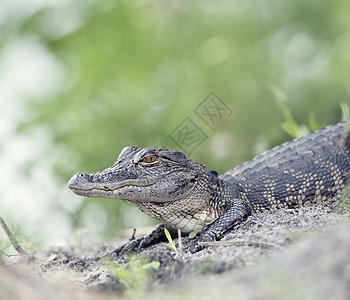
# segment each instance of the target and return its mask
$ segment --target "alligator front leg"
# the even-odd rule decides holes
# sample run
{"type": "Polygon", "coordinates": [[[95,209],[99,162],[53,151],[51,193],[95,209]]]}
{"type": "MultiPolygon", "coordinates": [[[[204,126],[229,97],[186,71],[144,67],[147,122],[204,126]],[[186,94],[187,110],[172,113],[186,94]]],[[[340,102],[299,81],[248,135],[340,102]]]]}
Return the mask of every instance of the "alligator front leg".
{"type": "Polygon", "coordinates": [[[203,249],[204,247],[203,243],[212,241],[220,239],[225,233],[234,227],[238,224],[246,220],[250,216],[252,211],[251,207],[248,202],[238,199],[233,199],[230,203],[228,208],[226,212],[207,227],[193,244],[188,247],[188,250],[193,253],[197,252],[203,249]]]}
{"type": "Polygon", "coordinates": [[[166,241],[167,240],[165,235],[164,228],[167,228],[169,232],[171,232],[172,235],[176,234],[177,236],[177,230],[170,226],[166,224],[158,224],[155,229],[147,235],[146,236],[135,239],[133,239],[127,243],[115,249],[111,254],[113,256],[119,256],[127,252],[132,251],[139,251],[142,249],[162,241],[166,241]]]}

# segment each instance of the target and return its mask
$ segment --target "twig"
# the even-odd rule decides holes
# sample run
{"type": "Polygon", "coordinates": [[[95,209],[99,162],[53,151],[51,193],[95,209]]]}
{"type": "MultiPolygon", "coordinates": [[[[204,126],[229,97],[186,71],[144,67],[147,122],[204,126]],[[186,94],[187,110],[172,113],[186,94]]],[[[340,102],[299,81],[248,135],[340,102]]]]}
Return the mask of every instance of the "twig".
{"type": "Polygon", "coordinates": [[[252,240],[253,241],[245,240],[232,240],[228,241],[220,241],[204,242],[200,243],[205,246],[227,246],[241,244],[252,244],[260,246],[264,246],[273,247],[278,249],[283,250],[284,248],[278,245],[273,243],[256,241],[252,240]]]}
{"type": "Polygon", "coordinates": [[[4,231],[8,237],[12,245],[19,254],[29,256],[27,252],[21,247],[16,239],[8,227],[6,223],[2,217],[0,217],[0,223],[4,231]]]}
{"type": "Polygon", "coordinates": [[[182,242],[181,231],[182,230],[178,229],[178,244],[179,252],[183,251],[182,250],[182,242]]]}
{"type": "Polygon", "coordinates": [[[0,250],[0,253],[5,256],[8,257],[13,257],[18,255],[16,254],[11,254],[13,255],[5,253],[4,251],[0,250]]]}
{"type": "Polygon", "coordinates": [[[135,240],[136,228],[133,228],[133,232],[131,237],[130,240],[130,241],[135,240]]]}

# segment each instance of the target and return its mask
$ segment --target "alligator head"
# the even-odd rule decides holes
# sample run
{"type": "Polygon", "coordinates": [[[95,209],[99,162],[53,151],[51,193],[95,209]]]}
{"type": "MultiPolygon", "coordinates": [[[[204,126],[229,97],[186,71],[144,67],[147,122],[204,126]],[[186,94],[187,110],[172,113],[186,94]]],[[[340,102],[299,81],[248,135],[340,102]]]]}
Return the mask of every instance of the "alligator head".
{"type": "Polygon", "coordinates": [[[116,162],[110,167],[104,170],[90,174],[78,173],[73,176],[68,183],[68,187],[75,193],[82,196],[91,197],[113,198],[135,202],[145,201],[154,202],[168,202],[186,198],[194,192],[199,183],[203,182],[205,176],[207,172],[205,166],[197,163],[191,159],[187,158],[183,153],[177,151],[151,148],[139,148],[132,146],[123,149],[116,162]]]}
{"type": "Polygon", "coordinates": [[[204,165],[197,163],[180,152],[171,150],[148,148],[139,148],[132,146],[123,149],[116,162],[107,169],[90,174],[77,173],[70,179],[68,186],[73,192],[81,196],[92,197],[112,198],[129,201],[150,216],[168,223],[186,233],[195,230],[200,230],[218,217],[220,201],[221,184],[216,171],[208,171],[204,165]]]}

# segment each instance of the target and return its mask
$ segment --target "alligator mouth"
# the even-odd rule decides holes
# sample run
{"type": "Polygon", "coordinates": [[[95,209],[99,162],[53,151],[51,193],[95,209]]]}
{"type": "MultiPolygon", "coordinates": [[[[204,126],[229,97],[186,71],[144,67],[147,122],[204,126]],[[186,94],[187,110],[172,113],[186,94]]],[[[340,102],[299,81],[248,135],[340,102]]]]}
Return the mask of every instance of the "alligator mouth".
{"type": "MultiPolygon", "coordinates": [[[[76,194],[81,196],[90,197],[115,198],[121,199],[126,198],[122,196],[132,197],[132,189],[145,188],[150,187],[158,183],[165,178],[171,174],[180,171],[178,170],[174,170],[156,178],[154,180],[146,182],[141,182],[136,179],[131,179],[126,181],[113,184],[108,183],[104,184],[91,181],[91,175],[87,174],[79,173],[75,174],[68,182],[68,187],[76,194]]],[[[177,199],[177,197],[174,197],[168,200],[162,199],[161,201],[160,199],[156,200],[157,198],[152,201],[157,202],[169,202],[173,201],[177,199]]],[[[191,189],[183,194],[189,194],[191,189]]],[[[123,199],[126,200],[131,200],[129,199],[123,199]]],[[[143,199],[138,199],[139,201],[143,199]]]]}
{"type": "Polygon", "coordinates": [[[122,183],[117,186],[110,187],[106,185],[100,184],[102,185],[96,185],[88,187],[89,186],[82,186],[74,185],[74,181],[73,183],[68,182],[68,186],[71,190],[78,191],[87,191],[85,192],[94,191],[101,191],[112,192],[123,189],[123,188],[128,187],[146,187],[151,186],[155,184],[160,180],[165,177],[165,176],[154,182],[141,183],[136,181],[134,182],[128,182],[122,183]]]}
{"type": "Polygon", "coordinates": [[[81,173],[77,173],[70,179],[68,183],[68,187],[73,190],[90,191],[96,190],[107,191],[115,191],[121,189],[125,187],[147,187],[155,184],[162,180],[166,177],[175,172],[179,172],[179,170],[175,170],[167,173],[154,179],[154,180],[147,182],[141,182],[136,179],[130,179],[126,181],[118,182],[114,184],[108,183],[102,183],[90,182],[89,177],[92,175],[81,173]]]}

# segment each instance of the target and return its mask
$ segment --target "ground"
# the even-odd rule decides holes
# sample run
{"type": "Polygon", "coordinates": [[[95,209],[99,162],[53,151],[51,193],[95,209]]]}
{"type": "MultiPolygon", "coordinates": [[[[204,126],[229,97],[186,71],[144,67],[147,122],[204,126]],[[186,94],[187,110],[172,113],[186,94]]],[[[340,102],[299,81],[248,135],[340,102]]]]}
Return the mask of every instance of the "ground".
{"type": "MultiPolygon", "coordinates": [[[[127,241],[119,239],[104,245],[79,245],[63,248],[53,248],[47,251],[30,253],[30,258],[23,256],[7,262],[0,270],[0,299],[109,299],[122,296],[127,299],[146,295],[154,299],[173,298],[189,299],[194,297],[203,299],[224,298],[231,294],[237,299],[345,299],[350,295],[350,214],[339,197],[326,203],[307,206],[296,209],[271,211],[253,215],[244,223],[230,232],[220,241],[195,254],[182,253],[178,245],[178,240],[174,239],[178,254],[161,244],[154,245],[134,255],[126,255],[115,257],[109,254],[118,246],[127,241]]],[[[184,236],[181,240],[184,246],[192,240],[184,236]]]]}

